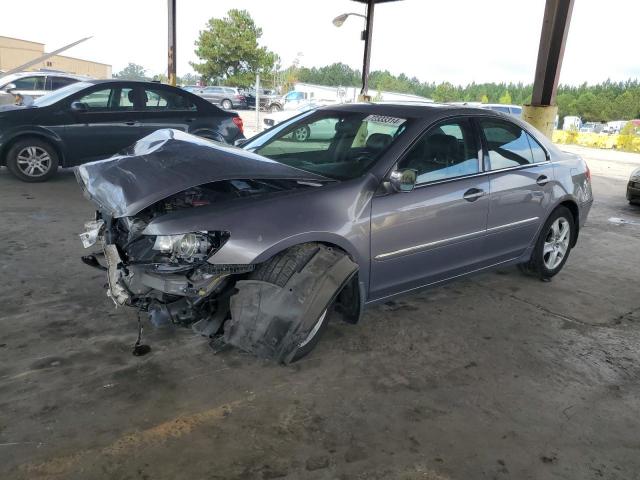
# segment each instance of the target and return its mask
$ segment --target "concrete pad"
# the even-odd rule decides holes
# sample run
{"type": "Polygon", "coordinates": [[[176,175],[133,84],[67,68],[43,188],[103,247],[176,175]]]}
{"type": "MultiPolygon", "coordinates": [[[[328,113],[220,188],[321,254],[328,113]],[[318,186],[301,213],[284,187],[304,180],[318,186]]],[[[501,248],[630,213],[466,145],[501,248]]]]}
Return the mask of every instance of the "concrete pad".
{"type": "Polygon", "coordinates": [[[548,284],[521,275],[513,267],[410,295],[368,310],[359,326],[333,322],[311,357],[285,368],[233,350],[214,355],[205,341],[186,329],[145,329],[145,340],[153,349],[146,357],[130,355],[136,334],[134,312],[118,308],[105,296],[103,275],[79,263],[84,252],[76,234],[93,212],[68,171],[48,183],[33,185],[17,182],[3,168],[0,172],[0,400],[0,479],[186,478],[231,479],[456,479],[501,478],[534,479],[636,478],[640,468],[640,440],[637,427],[640,414],[640,309],[638,257],[640,226],[608,223],[611,216],[640,220],[640,208],[631,208],[624,198],[624,179],[593,176],[596,204],[565,269],[548,284]]]}

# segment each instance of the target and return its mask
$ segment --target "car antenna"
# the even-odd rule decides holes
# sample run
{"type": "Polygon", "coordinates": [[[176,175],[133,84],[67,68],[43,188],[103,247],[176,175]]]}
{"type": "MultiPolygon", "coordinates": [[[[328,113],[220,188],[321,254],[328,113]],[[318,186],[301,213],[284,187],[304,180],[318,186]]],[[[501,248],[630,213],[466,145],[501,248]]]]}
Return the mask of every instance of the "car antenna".
{"type": "Polygon", "coordinates": [[[132,353],[135,356],[143,356],[147,354],[151,351],[151,347],[145,344],[141,344],[143,330],[140,317],[140,311],[138,311],[137,314],[138,333],[136,342],[135,342],[132,353]]]}

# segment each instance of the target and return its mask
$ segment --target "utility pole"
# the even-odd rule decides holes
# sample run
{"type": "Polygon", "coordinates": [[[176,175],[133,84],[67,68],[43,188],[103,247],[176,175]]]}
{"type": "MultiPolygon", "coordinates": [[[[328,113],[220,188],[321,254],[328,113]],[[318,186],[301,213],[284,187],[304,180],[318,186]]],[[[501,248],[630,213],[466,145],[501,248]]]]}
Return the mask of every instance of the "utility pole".
{"type": "Polygon", "coordinates": [[[259,114],[260,108],[260,95],[259,91],[260,87],[260,75],[256,73],[255,94],[255,100],[256,106],[255,104],[256,112],[256,133],[260,132],[259,114]]]}
{"type": "Polygon", "coordinates": [[[169,85],[176,86],[177,81],[176,74],[176,0],[168,0],[168,78],[169,85]]]}

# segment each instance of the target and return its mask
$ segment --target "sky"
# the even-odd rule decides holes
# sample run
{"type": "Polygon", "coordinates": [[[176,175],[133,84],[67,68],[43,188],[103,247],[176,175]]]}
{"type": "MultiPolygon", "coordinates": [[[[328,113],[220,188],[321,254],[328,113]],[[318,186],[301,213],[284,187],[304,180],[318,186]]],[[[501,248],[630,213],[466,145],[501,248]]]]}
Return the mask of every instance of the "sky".
{"type": "MultiPolygon", "coordinates": [[[[449,82],[463,85],[473,82],[533,82],[545,0],[403,0],[376,6],[373,34],[371,68],[415,76],[422,81],[449,82]]],[[[131,62],[143,65],[149,74],[166,73],[167,23],[167,0],[30,0],[28,15],[0,15],[0,35],[42,42],[48,52],[88,35],[94,38],[67,51],[65,55],[111,64],[115,73],[131,62]]],[[[193,71],[189,62],[197,61],[194,51],[194,42],[210,17],[223,17],[230,8],[247,9],[263,32],[261,44],[281,55],[283,66],[288,66],[298,56],[302,66],[322,66],[341,61],[355,68],[361,69],[363,44],[359,33],[364,27],[362,18],[350,17],[340,29],[332,25],[332,18],[344,12],[364,13],[365,5],[349,0],[177,0],[177,60],[178,76],[193,71]]],[[[640,77],[640,57],[638,53],[637,26],[640,10],[640,0],[576,0],[560,80],[564,84],[596,83],[607,79],[618,80],[640,77]]]]}

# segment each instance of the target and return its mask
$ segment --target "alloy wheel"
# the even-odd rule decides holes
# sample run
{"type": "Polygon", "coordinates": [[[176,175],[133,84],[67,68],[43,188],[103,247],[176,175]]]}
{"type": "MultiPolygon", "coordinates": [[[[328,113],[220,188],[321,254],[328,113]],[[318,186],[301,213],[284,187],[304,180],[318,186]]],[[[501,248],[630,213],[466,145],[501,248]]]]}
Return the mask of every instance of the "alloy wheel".
{"type": "Polygon", "coordinates": [[[48,173],[51,168],[52,160],[48,152],[43,148],[36,146],[29,146],[24,148],[18,153],[16,162],[19,170],[25,175],[29,177],[40,177],[48,173]]]}
{"type": "Polygon", "coordinates": [[[299,142],[303,142],[307,140],[309,136],[309,132],[307,127],[301,127],[295,130],[294,129],[293,135],[294,139],[299,142]]]}
{"type": "Polygon", "coordinates": [[[568,252],[570,239],[570,223],[565,217],[558,217],[552,224],[546,236],[543,248],[543,259],[545,266],[548,270],[554,270],[560,265],[568,252]]]}

